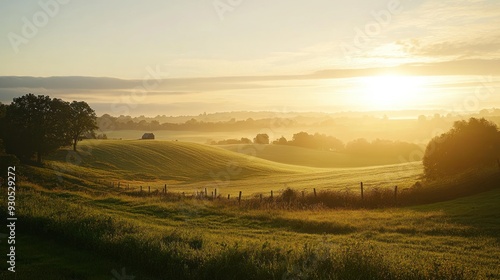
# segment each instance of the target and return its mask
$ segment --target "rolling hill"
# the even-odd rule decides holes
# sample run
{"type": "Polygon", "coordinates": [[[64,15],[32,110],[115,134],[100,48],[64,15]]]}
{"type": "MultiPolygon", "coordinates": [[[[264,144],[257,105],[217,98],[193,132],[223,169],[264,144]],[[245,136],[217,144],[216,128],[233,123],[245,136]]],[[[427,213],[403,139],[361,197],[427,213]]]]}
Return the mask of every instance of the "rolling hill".
{"type": "MultiPolygon", "coordinates": [[[[238,195],[238,191],[243,191],[243,197],[258,193],[268,193],[272,190],[279,191],[287,187],[312,191],[312,189],[343,189],[347,188],[358,189],[360,180],[365,183],[366,188],[395,186],[408,187],[416,182],[422,174],[422,165],[418,162],[413,162],[379,166],[348,168],[317,168],[305,166],[283,164],[231,151],[215,146],[187,142],[128,140],[85,140],[79,144],[77,154],[65,148],[46,160],[58,174],[58,172],[92,181],[104,181],[108,184],[119,181],[132,187],[151,186],[152,190],[161,189],[164,184],[168,184],[171,190],[190,193],[205,187],[218,189],[221,194],[238,195]]],[[[251,144],[246,152],[251,153],[251,144]]],[[[253,150],[258,154],[260,150],[253,150]]]]}
{"type": "Polygon", "coordinates": [[[344,153],[328,151],[323,151],[299,147],[283,145],[264,145],[242,144],[234,144],[232,145],[220,145],[219,147],[235,152],[254,156],[262,159],[287,164],[315,167],[324,168],[334,168],[363,167],[381,165],[396,164],[401,163],[401,159],[395,156],[379,157],[373,157],[358,155],[353,155],[344,153]]]}
{"type": "Polygon", "coordinates": [[[63,168],[78,168],[89,169],[88,172],[95,172],[97,176],[102,172],[115,174],[115,178],[150,180],[158,179],[184,181],[199,181],[210,180],[222,173],[229,173],[233,179],[239,179],[256,176],[305,173],[314,169],[272,162],[228,151],[220,148],[196,143],[169,141],[127,140],[107,140],[103,141],[93,140],[87,140],[79,144],[77,153],[63,149],[48,159],[54,164],[69,163],[77,163],[71,167],[66,164],[63,168]]]}
{"type": "MultiPolygon", "coordinates": [[[[111,269],[123,266],[143,279],[158,279],[165,275],[175,275],[174,279],[199,279],[215,270],[220,276],[210,278],[233,279],[239,277],[241,260],[249,260],[243,267],[251,272],[260,271],[265,279],[286,273],[289,266],[303,267],[304,260],[312,260],[307,276],[326,268],[325,277],[309,277],[305,279],[331,279],[340,272],[340,279],[347,279],[354,273],[359,273],[356,279],[500,279],[499,261],[499,206],[500,192],[498,188],[475,195],[437,203],[409,207],[369,210],[329,209],[298,209],[291,211],[283,209],[240,210],[238,204],[223,206],[195,199],[167,201],[152,197],[135,197],[112,191],[106,194],[92,195],[80,191],[62,190],[48,190],[36,184],[23,181],[23,195],[19,196],[21,225],[19,251],[24,258],[17,278],[28,279],[41,275],[55,275],[61,279],[94,279],[109,279],[111,269]],[[344,271],[331,270],[338,267],[353,269],[344,271]],[[193,265],[189,269],[182,270],[186,262],[193,265]],[[371,270],[359,270],[360,263],[371,270]],[[238,267],[233,272],[226,267],[238,267]],[[149,258],[141,258],[147,251],[149,258]],[[264,267],[259,260],[266,260],[264,267]],[[374,277],[376,271],[382,271],[374,277]]],[[[117,151],[118,147],[136,153],[136,144],[147,150],[158,144],[150,142],[136,143],[123,141],[119,143],[109,142],[93,151],[98,159],[100,149],[116,157],[113,161],[122,161],[128,151],[117,151]]],[[[380,171],[396,171],[399,165],[382,167],[334,169],[357,176],[380,176],[380,171]]],[[[87,158],[89,167],[80,167],[99,172],[92,160],[87,158]]],[[[167,149],[165,143],[159,142],[160,150],[167,149]]],[[[0,274],[1,279],[8,273],[4,269],[0,274]]],[[[470,184],[472,188],[478,185],[478,181],[470,184]]],[[[459,179],[456,184],[467,182],[459,179]]]]}

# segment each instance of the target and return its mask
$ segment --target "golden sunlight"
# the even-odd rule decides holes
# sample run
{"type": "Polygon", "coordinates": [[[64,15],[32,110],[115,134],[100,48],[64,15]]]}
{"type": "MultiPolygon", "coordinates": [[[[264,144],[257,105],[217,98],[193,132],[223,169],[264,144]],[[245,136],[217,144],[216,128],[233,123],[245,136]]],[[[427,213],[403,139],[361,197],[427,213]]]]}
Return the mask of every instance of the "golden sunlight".
{"type": "Polygon", "coordinates": [[[418,94],[423,90],[423,86],[425,82],[426,77],[422,77],[393,75],[384,75],[380,76],[375,76],[365,77],[361,79],[360,92],[360,97],[359,101],[363,103],[363,107],[369,110],[399,110],[411,108],[417,101],[418,94]]]}

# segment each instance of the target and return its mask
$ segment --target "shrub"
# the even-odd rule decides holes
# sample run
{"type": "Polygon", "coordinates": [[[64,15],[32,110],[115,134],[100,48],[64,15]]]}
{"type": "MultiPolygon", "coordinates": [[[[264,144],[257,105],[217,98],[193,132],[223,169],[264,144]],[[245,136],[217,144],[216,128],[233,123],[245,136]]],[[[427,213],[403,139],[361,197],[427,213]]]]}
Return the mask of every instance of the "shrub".
{"type": "Polygon", "coordinates": [[[482,118],[480,119],[472,118],[468,121],[457,121],[451,130],[431,140],[427,146],[423,160],[425,175],[429,178],[436,178],[439,176],[456,174],[468,169],[480,167],[491,164],[496,163],[500,154],[500,134],[496,125],[482,118]]]}

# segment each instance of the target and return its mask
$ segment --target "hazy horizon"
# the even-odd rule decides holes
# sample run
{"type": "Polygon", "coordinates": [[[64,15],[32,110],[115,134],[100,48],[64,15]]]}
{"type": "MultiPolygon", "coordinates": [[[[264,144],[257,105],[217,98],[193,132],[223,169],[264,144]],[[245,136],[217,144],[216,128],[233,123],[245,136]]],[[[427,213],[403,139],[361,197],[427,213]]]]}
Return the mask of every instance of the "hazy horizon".
{"type": "Polygon", "coordinates": [[[169,115],[175,116],[237,111],[318,112],[330,113],[356,111],[438,111],[468,113],[500,106],[500,97],[496,93],[500,84],[500,33],[496,27],[500,25],[500,2],[491,0],[433,1],[402,0],[376,1],[360,0],[342,3],[321,0],[312,5],[296,1],[251,2],[245,1],[201,1],[196,3],[151,1],[146,5],[135,1],[82,2],[44,1],[4,2],[0,15],[3,20],[0,31],[4,36],[0,43],[0,102],[9,103],[14,98],[28,93],[48,95],[69,101],[85,100],[100,114],[144,116],[169,115]]]}

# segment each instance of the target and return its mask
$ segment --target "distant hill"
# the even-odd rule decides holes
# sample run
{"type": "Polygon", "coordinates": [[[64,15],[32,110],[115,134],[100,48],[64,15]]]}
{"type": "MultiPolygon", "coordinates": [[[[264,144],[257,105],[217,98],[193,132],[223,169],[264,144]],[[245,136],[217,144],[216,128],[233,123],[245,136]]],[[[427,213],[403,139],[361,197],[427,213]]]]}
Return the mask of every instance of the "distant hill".
{"type": "Polygon", "coordinates": [[[259,148],[258,152],[253,154],[252,151],[256,151],[254,147],[252,150],[252,144],[236,144],[232,145],[220,145],[219,147],[235,152],[254,156],[263,159],[280,163],[313,167],[328,168],[363,167],[378,165],[385,165],[402,163],[398,157],[371,157],[359,155],[354,155],[337,152],[323,151],[299,147],[283,145],[263,145],[259,148]]]}
{"type": "MultiPolygon", "coordinates": [[[[312,169],[276,163],[236,153],[220,148],[201,144],[186,142],[168,141],[134,140],[85,140],[79,146],[79,158],[70,161],[81,161],[78,167],[95,170],[99,173],[112,174],[116,177],[137,180],[152,180],[157,179],[187,181],[201,181],[223,179],[226,174],[231,174],[231,179],[239,179],[254,176],[289,174],[301,173],[312,169]]],[[[61,162],[66,161],[72,156],[68,150],[61,150],[48,160],[61,162]]],[[[85,172],[96,172],[88,170],[85,172]]]]}

